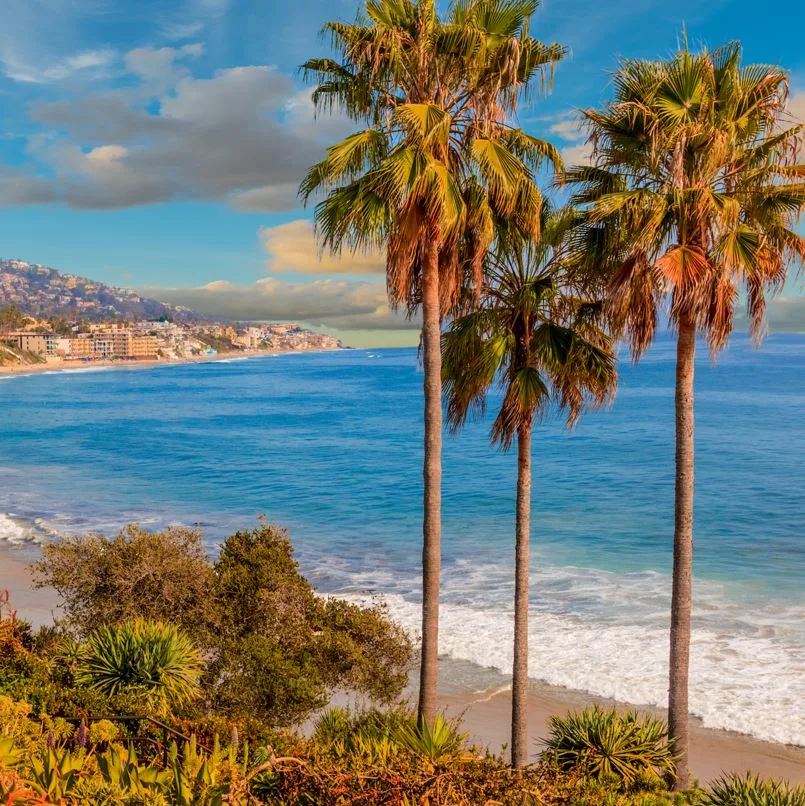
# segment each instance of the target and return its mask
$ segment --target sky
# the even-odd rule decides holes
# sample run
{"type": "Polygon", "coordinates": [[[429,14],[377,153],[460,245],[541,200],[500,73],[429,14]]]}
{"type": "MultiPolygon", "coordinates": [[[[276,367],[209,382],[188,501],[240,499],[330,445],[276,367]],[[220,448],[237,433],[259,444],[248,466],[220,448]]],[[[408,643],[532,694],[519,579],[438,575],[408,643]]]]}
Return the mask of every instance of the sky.
{"type": "MultiPolygon", "coordinates": [[[[318,251],[309,210],[301,207],[295,191],[306,168],[323,157],[324,148],[358,127],[340,118],[314,118],[309,89],[301,82],[297,66],[309,57],[328,54],[319,30],[326,19],[353,20],[358,6],[353,0],[1,0],[0,59],[0,257],[18,258],[116,285],[141,289],[162,300],[189,305],[207,314],[242,319],[296,320],[339,334],[350,344],[379,346],[417,343],[416,325],[388,308],[380,254],[335,259],[318,251]]],[[[551,94],[521,109],[519,123],[529,132],[553,140],[570,163],[584,159],[586,149],[576,121],[579,108],[600,105],[610,96],[609,75],[620,57],[662,57],[673,51],[684,29],[691,43],[713,46],[733,38],[743,41],[746,61],[781,64],[791,72],[791,113],[805,121],[805,50],[802,45],[805,4],[792,2],[761,7],[746,0],[546,0],[534,19],[532,35],[568,46],[571,55],[557,69],[551,94]]],[[[791,282],[769,312],[773,329],[805,329],[805,299],[801,283],[791,282]]]]}

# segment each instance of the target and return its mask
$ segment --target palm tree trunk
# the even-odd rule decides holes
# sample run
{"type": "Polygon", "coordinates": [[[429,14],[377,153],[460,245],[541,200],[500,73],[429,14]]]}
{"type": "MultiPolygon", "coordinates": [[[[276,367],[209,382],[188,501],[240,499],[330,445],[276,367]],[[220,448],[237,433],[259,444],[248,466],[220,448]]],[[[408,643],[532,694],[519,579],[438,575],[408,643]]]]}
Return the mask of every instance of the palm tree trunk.
{"type": "Polygon", "coordinates": [[[438,241],[433,237],[429,243],[423,267],[422,284],[422,306],[423,316],[422,339],[424,374],[424,461],[423,466],[424,488],[423,547],[422,565],[423,569],[422,638],[418,718],[432,724],[435,718],[438,674],[438,633],[440,577],[441,456],[442,438],[441,377],[441,343],[438,259],[438,241]]]}
{"type": "Polygon", "coordinates": [[[688,782],[688,685],[691,627],[694,478],[694,398],[695,324],[687,317],[680,319],[677,346],[676,384],[675,406],[676,412],[676,457],[674,549],[669,671],[669,736],[674,742],[674,750],[676,757],[674,790],[684,789],[688,782]]]}
{"type": "Polygon", "coordinates": [[[531,424],[520,427],[518,431],[518,467],[516,513],[515,586],[512,697],[512,722],[511,761],[514,768],[525,767],[528,759],[528,734],[527,711],[528,677],[528,639],[530,524],[531,494],[531,424]]]}

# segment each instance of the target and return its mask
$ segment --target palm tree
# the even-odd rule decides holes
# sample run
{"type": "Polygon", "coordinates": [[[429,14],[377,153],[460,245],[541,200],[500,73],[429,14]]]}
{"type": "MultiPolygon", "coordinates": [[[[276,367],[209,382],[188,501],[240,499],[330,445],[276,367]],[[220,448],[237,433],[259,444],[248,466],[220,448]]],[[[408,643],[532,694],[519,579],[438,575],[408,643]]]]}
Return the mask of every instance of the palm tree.
{"type": "Polygon", "coordinates": [[[440,340],[442,319],[452,308],[469,272],[478,284],[498,216],[514,217],[523,229],[535,231],[542,199],[531,175],[545,159],[561,164],[556,149],[511,125],[519,97],[565,53],[559,45],[546,46],[530,36],[527,29],[538,0],[458,0],[441,19],[434,0],[366,0],[364,14],[354,25],[330,21],[324,29],[340,59],[312,59],[302,66],[307,77],[318,83],[312,97],[318,110],[338,110],[367,127],[328,149],[324,160],[311,168],[299,190],[305,201],[321,190],[327,194],[314,211],[321,246],[332,251],[385,248],[388,295],[394,307],[401,305],[411,314],[421,309],[424,377],[424,432],[423,604],[419,717],[432,723],[436,710],[440,552],[442,410],[440,399],[440,340]]]}
{"type": "Polygon", "coordinates": [[[577,189],[573,200],[587,210],[586,222],[575,238],[580,259],[608,278],[609,309],[617,332],[627,334],[636,361],[653,341],[660,312],[665,310],[677,338],[676,379],[676,463],[673,580],[670,642],[669,733],[676,746],[676,788],[685,787],[688,775],[688,686],[691,610],[694,470],[694,364],[697,333],[706,337],[713,357],[725,345],[734,325],[734,312],[741,288],[745,292],[750,330],[758,340],[762,336],[766,294],[782,289],[790,262],[805,257],[805,240],[792,230],[805,202],[803,167],[796,164],[800,127],[785,128],[788,76],[780,68],[763,65],[742,66],[740,45],[733,43],[711,52],[692,53],[686,46],[669,61],[622,61],[614,76],[615,98],[600,111],[584,111],[593,147],[593,165],[571,169],[567,178],[577,189]]]}
{"type": "Polygon", "coordinates": [[[601,326],[601,305],[588,301],[566,272],[562,217],[546,222],[541,240],[501,245],[489,256],[488,278],[483,287],[478,309],[455,320],[443,337],[443,374],[448,420],[453,430],[461,427],[472,410],[482,413],[489,388],[497,382],[503,390],[502,404],[490,431],[493,442],[508,450],[516,438],[518,453],[516,523],[513,678],[512,683],[512,765],[519,768],[527,764],[528,602],[531,489],[531,441],[534,422],[544,415],[552,401],[567,414],[568,426],[572,426],[587,403],[601,404],[613,393],[616,382],[615,360],[610,339],[601,326]]]}
{"type": "Polygon", "coordinates": [[[200,653],[188,636],[176,627],[166,623],[137,619],[113,626],[104,626],[93,632],[81,648],[75,682],[97,689],[109,697],[125,691],[141,692],[146,700],[164,711],[170,706],[186,704],[201,694],[199,679],[204,666],[200,653]]]}

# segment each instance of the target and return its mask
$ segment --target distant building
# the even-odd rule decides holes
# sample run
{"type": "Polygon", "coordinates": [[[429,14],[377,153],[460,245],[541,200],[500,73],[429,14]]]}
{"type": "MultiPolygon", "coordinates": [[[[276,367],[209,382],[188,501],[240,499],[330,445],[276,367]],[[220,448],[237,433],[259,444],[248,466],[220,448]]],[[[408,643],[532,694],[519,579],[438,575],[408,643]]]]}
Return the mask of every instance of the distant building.
{"type": "Polygon", "coordinates": [[[43,355],[47,354],[49,346],[54,348],[53,337],[46,334],[36,333],[21,331],[7,332],[0,334],[0,338],[4,341],[9,342],[14,345],[17,349],[39,355],[43,355]]]}

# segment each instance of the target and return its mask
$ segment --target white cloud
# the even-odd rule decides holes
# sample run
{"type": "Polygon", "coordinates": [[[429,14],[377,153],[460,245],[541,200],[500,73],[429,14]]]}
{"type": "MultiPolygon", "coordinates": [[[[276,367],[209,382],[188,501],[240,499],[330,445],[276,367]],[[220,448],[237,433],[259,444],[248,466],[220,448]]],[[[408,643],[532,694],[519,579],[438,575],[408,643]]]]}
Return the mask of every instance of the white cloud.
{"type": "Polygon", "coordinates": [[[313,226],[309,220],[302,219],[271,227],[264,227],[259,230],[258,235],[264,249],[269,256],[266,265],[270,273],[293,272],[312,274],[382,274],[385,270],[385,258],[381,251],[376,250],[366,253],[332,255],[327,251],[321,252],[316,243],[313,226]]]}
{"type": "Polygon", "coordinates": [[[58,62],[42,62],[38,59],[33,61],[27,58],[20,58],[13,49],[5,48],[1,59],[6,74],[9,78],[22,83],[43,84],[57,82],[81,73],[86,77],[97,78],[106,75],[108,70],[118,59],[118,53],[112,49],[98,49],[82,51],[69,56],[58,62]]]}
{"type": "Polygon", "coordinates": [[[588,165],[592,163],[592,156],[593,150],[591,144],[583,142],[560,149],[566,168],[569,168],[573,166],[588,165]]]}
{"type": "Polygon", "coordinates": [[[225,281],[216,281],[200,288],[183,289],[139,288],[143,295],[169,303],[184,305],[209,316],[245,320],[295,320],[321,326],[348,330],[416,330],[419,326],[417,320],[408,320],[403,313],[392,311],[388,304],[384,282],[358,282],[327,280],[317,280],[307,283],[293,284],[274,278],[266,278],[249,285],[238,285],[225,281]]]}
{"type": "Polygon", "coordinates": [[[550,132],[558,134],[560,138],[566,141],[574,142],[584,138],[584,134],[578,121],[573,118],[569,118],[560,121],[550,126],[550,132]]]}

